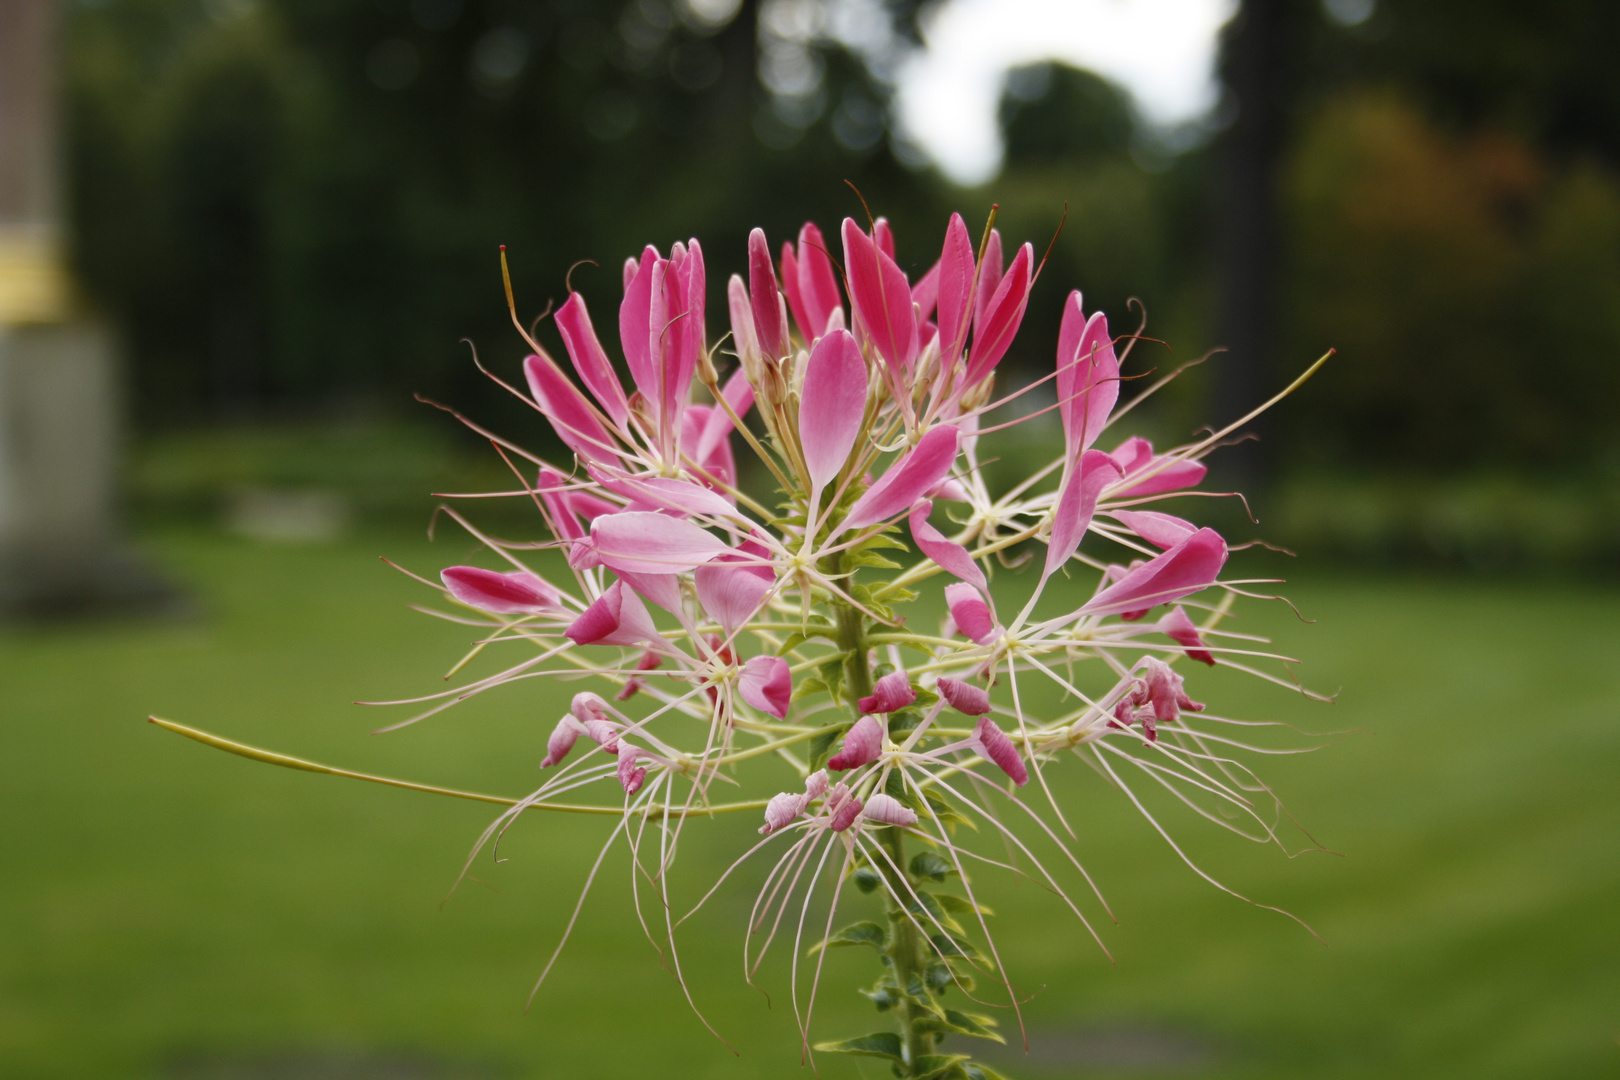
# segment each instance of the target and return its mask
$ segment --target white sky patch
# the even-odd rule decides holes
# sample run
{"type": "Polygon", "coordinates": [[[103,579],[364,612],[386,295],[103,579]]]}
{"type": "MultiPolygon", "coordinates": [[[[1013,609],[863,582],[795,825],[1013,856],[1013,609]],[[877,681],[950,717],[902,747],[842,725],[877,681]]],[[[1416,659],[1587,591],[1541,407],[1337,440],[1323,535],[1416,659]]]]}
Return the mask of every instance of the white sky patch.
{"type": "Polygon", "coordinates": [[[957,183],[972,184],[990,179],[999,170],[1002,150],[995,115],[1007,69],[1042,60],[1058,60],[1094,72],[1127,88],[1143,118],[1152,124],[1170,126],[1202,116],[1214,106],[1218,94],[1213,72],[1218,32],[1235,10],[1237,0],[948,0],[925,28],[925,48],[899,71],[898,100],[901,128],[957,183]]]}

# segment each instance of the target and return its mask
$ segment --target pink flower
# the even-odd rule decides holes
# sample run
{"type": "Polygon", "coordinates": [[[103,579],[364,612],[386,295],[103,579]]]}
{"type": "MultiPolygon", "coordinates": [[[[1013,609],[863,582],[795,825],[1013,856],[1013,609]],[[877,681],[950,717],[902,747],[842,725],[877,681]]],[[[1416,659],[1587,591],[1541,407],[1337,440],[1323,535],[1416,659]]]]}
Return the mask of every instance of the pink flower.
{"type": "Polygon", "coordinates": [[[1193,621],[1181,606],[1177,605],[1159,621],[1156,628],[1182,646],[1190,659],[1212,666],[1216,665],[1216,659],[1208,649],[1193,621]]]}
{"type": "Polygon", "coordinates": [[[621,581],[615,581],[564,630],[564,635],[578,645],[600,644],[619,645],[641,645],[661,638],[641,599],[621,581]]]}
{"type": "Polygon", "coordinates": [[[745,662],[737,684],[739,693],[748,704],[779,719],[785,719],[791,701],[792,685],[790,668],[786,660],[775,656],[756,656],[745,662]]]}
{"type": "Polygon", "coordinates": [[[1156,724],[1176,722],[1182,710],[1201,712],[1205,706],[1190,699],[1183,689],[1183,679],[1164,662],[1154,657],[1144,657],[1141,662],[1143,673],[1136,681],[1134,688],[1115,705],[1114,720],[1121,726],[1128,727],[1133,720],[1142,720],[1149,741],[1156,740],[1156,724]]]}
{"type": "Polygon", "coordinates": [[[1081,614],[1096,615],[1143,611],[1161,603],[1169,603],[1208,587],[1214,583],[1227,557],[1227,546],[1215,531],[1204,527],[1171,549],[1124,574],[1121,578],[1099,592],[1079,610],[1081,614]]]}
{"type": "Polygon", "coordinates": [[[832,832],[844,832],[859,818],[863,808],[862,800],[854,796],[845,783],[840,783],[828,792],[823,806],[829,814],[828,827],[832,832]]]}
{"type": "Polygon", "coordinates": [[[637,766],[638,749],[622,742],[618,745],[617,766],[617,777],[627,795],[632,796],[641,788],[646,779],[647,768],[637,766]]]}
{"type": "Polygon", "coordinates": [[[765,824],[758,830],[762,834],[769,834],[785,827],[804,814],[806,808],[811,801],[822,796],[828,790],[828,779],[825,770],[818,770],[807,776],[803,793],[780,793],[769,800],[765,812],[765,824]]]}
{"type": "MultiPolygon", "coordinates": [[[[1083,315],[1080,292],[1073,291],[1065,304],[1060,330],[1056,384],[1066,444],[1072,456],[1090,447],[1099,436],[1117,400],[1119,387],[1119,367],[1104,315],[1098,311],[1088,319],[1083,315]]],[[[1121,469],[1127,469],[1127,462],[1120,461],[1121,469]]]]}
{"type": "Polygon", "coordinates": [[[872,695],[859,699],[858,708],[862,713],[890,713],[907,707],[916,701],[917,695],[910,683],[906,671],[893,672],[880,678],[875,682],[872,695]]]}
{"type": "Polygon", "coordinates": [[[497,614],[530,614],[562,611],[558,591],[536,575],[527,571],[501,573],[468,566],[454,566],[441,571],[441,579],[451,595],[464,604],[497,614]]]}
{"type": "Polygon", "coordinates": [[[1028,772],[1010,738],[987,716],[981,716],[976,726],[971,746],[982,757],[1004,771],[1018,787],[1028,783],[1028,772]]]}
{"type": "Polygon", "coordinates": [[[896,799],[884,793],[877,793],[870,796],[865,804],[862,816],[865,820],[879,825],[900,826],[915,825],[918,820],[917,814],[902,804],[896,799]]]}
{"type": "Polygon", "coordinates": [[[886,725],[874,715],[864,715],[845,734],[841,752],[827,761],[827,768],[834,771],[846,771],[874,761],[881,755],[882,745],[887,733],[886,725]]]}
{"type": "Polygon", "coordinates": [[[814,223],[806,222],[799,234],[797,251],[789,244],[784,244],[782,256],[782,275],[787,301],[804,341],[809,344],[827,332],[829,320],[836,313],[842,315],[842,302],[831,258],[821,231],[814,223]]]}
{"type": "Polygon", "coordinates": [[[979,644],[986,644],[995,634],[997,629],[994,613],[979,590],[965,583],[957,583],[945,587],[945,598],[952,620],[958,629],[971,640],[979,644]]]}
{"type": "Polygon", "coordinates": [[[842,530],[863,529],[908,510],[914,502],[937,485],[949,471],[957,455],[960,432],[956,426],[940,425],[929,430],[909,452],[892,465],[854,504],[842,524],[842,530]]]}
{"type": "Polygon", "coordinates": [[[919,349],[918,330],[909,283],[891,255],[857,226],[853,219],[845,218],[842,228],[845,256],[845,270],[856,320],[896,378],[910,369],[919,349]]]}
{"type": "Polygon", "coordinates": [[[584,734],[584,728],[571,713],[563,716],[558,722],[548,740],[546,756],[540,761],[540,768],[546,768],[558,764],[571,750],[580,734],[584,734]]]}
{"type": "Polygon", "coordinates": [[[942,677],[937,680],[936,687],[940,695],[956,711],[972,716],[984,715],[990,712],[991,704],[988,692],[974,685],[949,677],[942,677]]]}
{"type": "Polygon", "coordinates": [[[799,414],[799,429],[805,464],[811,478],[813,498],[835,478],[846,463],[865,418],[868,383],[867,367],[853,336],[844,330],[834,330],[818,340],[808,356],[799,414]]]}

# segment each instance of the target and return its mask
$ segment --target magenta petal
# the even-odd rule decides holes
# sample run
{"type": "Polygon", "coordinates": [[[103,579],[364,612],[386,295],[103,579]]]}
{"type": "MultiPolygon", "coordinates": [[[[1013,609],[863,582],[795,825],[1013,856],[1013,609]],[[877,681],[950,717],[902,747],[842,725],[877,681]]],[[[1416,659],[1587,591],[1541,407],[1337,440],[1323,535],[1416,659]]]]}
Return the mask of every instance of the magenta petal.
{"type": "Polygon", "coordinates": [[[851,219],[846,218],[843,225],[845,262],[852,302],[857,317],[874,346],[895,374],[908,370],[918,351],[917,321],[912,303],[910,287],[903,272],[851,219]]]}
{"type": "Polygon", "coordinates": [[[633,276],[628,278],[619,314],[621,345],[634,384],[650,402],[657,402],[656,381],[651,345],[655,337],[652,331],[652,311],[655,271],[661,260],[656,249],[649,245],[644,250],[633,276]]]}
{"type": "Polygon", "coordinates": [[[576,372],[604,410],[621,429],[626,429],[629,410],[626,397],[611,364],[594,330],[583,297],[573,292],[554,319],[576,372]]]}
{"type": "Polygon", "coordinates": [[[784,658],[772,656],[756,656],[745,662],[737,682],[738,692],[747,704],[778,719],[786,718],[792,695],[792,684],[790,666],[784,658]]]}
{"type": "Polygon", "coordinates": [[[974,338],[964,379],[964,386],[974,386],[991,372],[1008,349],[1019,328],[1026,309],[1032,279],[1033,253],[1031,245],[1025,244],[1021,246],[1010,267],[985,308],[983,318],[975,323],[974,338]]]}
{"type": "Polygon", "coordinates": [[[922,322],[924,336],[920,344],[920,348],[926,348],[929,338],[928,331],[932,324],[927,321],[932,318],[937,304],[940,267],[937,262],[912,286],[912,300],[916,310],[916,315],[922,322]]]}
{"type": "Polygon", "coordinates": [[[947,677],[941,677],[937,682],[936,687],[940,695],[953,709],[966,715],[977,716],[989,713],[991,708],[990,696],[986,690],[968,683],[947,677]]]}
{"type": "Polygon", "coordinates": [[[535,490],[541,500],[557,538],[563,541],[577,540],[584,535],[577,516],[570,504],[569,495],[569,482],[560,473],[544,467],[539,473],[535,490]]]}
{"type": "Polygon", "coordinates": [[[777,280],[765,234],[761,229],[756,228],[750,233],[748,245],[749,271],[749,289],[756,332],[760,346],[765,355],[775,358],[784,357],[787,347],[787,328],[782,321],[781,314],[782,308],[777,280]]]}
{"type": "Polygon", "coordinates": [[[698,567],[694,575],[697,593],[705,611],[719,623],[729,637],[759,610],[771,588],[775,577],[769,567],[729,561],[729,557],[698,567]]]}
{"type": "Polygon", "coordinates": [[[1214,583],[1227,557],[1227,548],[1223,539],[1212,529],[1202,528],[1172,549],[1129,571],[1117,581],[1102,590],[1078,611],[1082,614],[1105,614],[1143,611],[1159,604],[1168,603],[1205,588],[1214,583]]]}
{"type": "Polygon", "coordinates": [[[636,765],[638,750],[627,743],[620,743],[618,753],[617,776],[627,795],[633,795],[641,788],[645,781],[647,770],[636,765]]]}
{"type": "Polygon", "coordinates": [[[503,614],[526,614],[560,610],[560,596],[556,589],[535,574],[525,571],[503,573],[467,566],[454,566],[441,571],[441,580],[454,598],[461,602],[488,612],[503,614]]]}
{"type": "Polygon", "coordinates": [[[995,616],[984,595],[973,586],[965,583],[956,583],[946,587],[944,591],[946,601],[952,620],[958,629],[971,640],[979,644],[985,644],[996,632],[995,616]]]}
{"type": "Polygon", "coordinates": [[[629,477],[604,468],[588,467],[589,475],[605,489],[632,501],[642,507],[667,511],[690,516],[704,516],[748,522],[747,518],[728,500],[713,490],[690,481],[671,477],[645,476],[629,477]]]}
{"type": "Polygon", "coordinates": [[[903,826],[917,824],[918,815],[891,796],[880,792],[873,794],[866,802],[861,816],[866,820],[880,825],[903,826]]]}
{"type": "Polygon", "coordinates": [[[639,596],[673,614],[678,614],[681,609],[681,599],[680,580],[677,574],[658,574],[636,573],[619,570],[619,576],[634,589],[639,596]]]}
{"type": "Polygon", "coordinates": [[[874,716],[867,715],[860,718],[845,735],[840,753],[832,757],[827,763],[827,768],[834,771],[842,771],[855,768],[876,760],[881,754],[883,741],[887,733],[886,723],[874,716]]]}
{"type": "Polygon", "coordinates": [[[745,370],[752,370],[761,354],[753,317],[751,301],[746,286],[738,275],[734,274],[729,278],[727,287],[728,307],[732,332],[732,347],[741,362],[745,370]]]}
{"type": "Polygon", "coordinates": [[[816,336],[809,331],[809,318],[804,302],[803,290],[801,286],[799,265],[791,242],[783,242],[780,265],[782,291],[795,324],[799,329],[801,337],[807,344],[813,341],[816,336]]]}
{"type": "Polygon", "coordinates": [[[842,798],[834,804],[828,826],[832,832],[843,832],[852,826],[859,817],[863,809],[862,801],[850,794],[846,788],[842,793],[842,798]]]}
{"type": "Polygon", "coordinates": [[[965,342],[972,312],[974,253],[970,236],[960,214],[952,213],[938,267],[938,324],[942,358],[949,365],[961,351],[965,342]]]}
{"type": "Polygon", "coordinates": [[[988,716],[981,716],[975,730],[975,750],[983,757],[1000,768],[1020,787],[1028,783],[1028,773],[1013,742],[988,716]]]}
{"type": "Polygon", "coordinates": [[[927,521],[933,505],[929,500],[919,500],[912,508],[909,519],[910,530],[914,540],[923,554],[949,573],[988,593],[988,584],[983,572],[965,548],[947,538],[927,521]]]}
{"type": "MultiPolygon", "coordinates": [[[[1071,454],[1090,447],[1101,432],[1117,401],[1119,389],[1119,368],[1104,314],[1098,312],[1086,319],[1081,308],[1081,294],[1077,291],[1070,294],[1060,328],[1056,385],[1066,443],[1071,454]]],[[[1121,465],[1128,470],[1129,466],[1122,460],[1121,465]]]]}
{"type": "Polygon", "coordinates": [[[919,497],[936,487],[949,471],[956,457],[961,432],[953,425],[939,425],[927,431],[912,450],[894,464],[857,500],[842,524],[843,529],[861,529],[907,510],[919,497]]]}
{"type": "Polygon", "coordinates": [[[1217,660],[1208,649],[1197,627],[1181,606],[1177,605],[1158,622],[1156,629],[1169,637],[1186,650],[1186,655],[1191,659],[1212,666],[1216,666],[1217,660]]]}
{"type": "Polygon", "coordinates": [[[578,645],[598,644],[635,645],[658,639],[659,635],[642,601],[624,582],[616,580],[564,631],[564,635],[578,645]]]}
{"type": "Polygon", "coordinates": [[[1100,493],[1105,486],[1119,475],[1119,466],[1107,453],[1099,450],[1087,450],[1080,456],[1079,467],[1066,470],[1053,518],[1044,575],[1049,576],[1072,557],[1083,538],[1093,516],[1100,493]]]}
{"type": "Polygon", "coordinates": [[[559,721],[548,739],[546,756],[540,761],[540,768],[556,766],[570,752],[582,730],[582,725],[570,714],[565,714],[559,721]]]}
{"type": "Polygon", "coordinates": [[[897,259],[895,243],[891,225],[885,217],[878,217],[873,225],[873,235],[879,250],[892,260],[897,259]]]}
{"type": "Polygon", "coordinates": [[[858,708],[861,713],[889,713],[908,707],[916,701],[917,695],[905,671],[895,671],[878,679],[873,688],[873,694],[859,699],[858,708]]]}
{"type": "Polygon", "coordinates": [[[577,454],[589,460],[601,462],[613,462],[615,441],[602,424],[585,397],[548,355],[536,354],[528,356],[524,363],[524,372],[534,400],[564,443],[577,454]]]}
{"type": "Polygon", "coordinates": [[[1197,527],[1191,523],[1169,514],[1151,511],[1128,511],[1123,510],[1113,512],[1113,516],[1144,540],[1162,549],[1169,549],[1187,538],[1197,531],[1197,527]]]}
{"type": "Polygon", "coordinates": [[[973,321],[977,325],[982,325],[991,298],[999,287],[1003,273],[1002,243],[999,231],[992,229],[984,253],[979,265],[978,281],[974,297],[973,321]]]}
{"type": "Polygon", "coordinates": [[[727,553],[731,550],[725,543],[693,522],[663,514],[639,511],[628,511],[599,517],[592,523],[590,541],[597,559],[605,565],[635,573],[654,574],[672,574],[693,569],[727,553]]]}
{"type": "Polygon", "coordinates": [[[800,291],[809,325],[801,325],[801,332],[807,343],[823,335],[834,312],[842,310],[842,300],[830,253],[822,233],[814,223],[806,222],[799,232],[797,256],[800,291]]]}
{"type": "Polygon", "coordinates": [[[1202,462],[1191,460],[1181,460],[1165,465],[1167,455],[1154,458],[1135,472],[1147,473],[1141,481],[1133,481],[1130,474],[1110,493],[1111,497],[1127,497],[1136,498],[1194,487],[1201,483],[1207,472],[1207,468],[1202,462]]]}
{"type": "Polygon", "coordinates": [[[813,489],[818,492],[835,478],[846,462],[864,421],[868,383],[867,367],[853,336],[845,330],[836,330],[820,338],[810,352],[805,373],[799,416],[799,431],[806,466],[810,473],[813,489]]]}

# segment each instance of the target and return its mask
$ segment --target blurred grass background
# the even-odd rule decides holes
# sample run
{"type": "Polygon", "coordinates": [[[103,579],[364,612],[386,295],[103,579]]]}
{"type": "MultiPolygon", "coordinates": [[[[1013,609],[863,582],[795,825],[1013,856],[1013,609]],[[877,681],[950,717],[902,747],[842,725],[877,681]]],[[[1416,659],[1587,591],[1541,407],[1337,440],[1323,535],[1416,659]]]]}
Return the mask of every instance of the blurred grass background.
{"type": "MultiPolygon", "coordinates": [[[[497,373],[517,370],[494,251],[507,242],[525,320],[574,280],[610,327],[620,259],[643,244],[699,235],[709,256],[711,340],[722,332],[718,282],[741,266],[746,230],[761,224],[773,241],[859,211],[846,179],[895,222],[904,268],[922,273],[950,208],[977,226],[992,201],[1007,240],[1043,244],[1069,212],[1005,370],[1010,384],[1049,368],[1062,294],[1077,286],[1123,330],[1140,299],[1171,353],[1143,344],[1137,362],[1160,370],[1229,344],[1135,417],[1160,442],[1239,414],[1332,345],[1340,355],[1245,446],[1216,458],[1214,483],[1252,491],[1257,527],[1230,513],[1215,523],[1299,550],[1288,593],[1317,623],[1301,626],[1281,604],[1245,610],[1340,701],[1330,707],[1211,671],[1195,694],[1229,712],[1349,734],[1310,756],[1267,759],[1264,774],[1334,856],[1253,850],[1173,812],[1175,832],[1222,881],[1308,919],[1331,945],[1198,882],[1118,795],[1079,775],[1072,806],[1084,853],[1123,922],[1106,930],[1111,967],[1051,896],[987,875],[1000,943],[1030,1003],[1031,1055],[996,1058],[1013,1077],[1609,1077],[1620,1063],[1620,930],[1616,918],[1620,511],[1620,80],[1611,61],[1620,8],[1597,0],[1242,0],[1220,43],[1221,102],[1210,116],[1170,132],[1147,124],[1123,88],[1056,61],[1008,71],[1000,106],[1001,173],[966,190],[936,172],[893,119],[897,72],[926,42],[936,5],[900,0],[63,0],[69,231],[78,283],[125,337],[131,421],[127,511],[134,535],[190,599],[165,619],[0,627],[0,804],[8,822],[0,892],[0,1076],[171,1078],[773,1076],[798,1068],[782,965],[769,972],[770,1004],[739,979],[741,884],[685,928],[685,960],[697,998],[741,1057],[704,1033],[633,923],[623,859],[611,865],[551,983],[522,1011],[596,848],[592,825],[530,818],[447,906],[438,906],[489,812],[478,806],[273,769],[217,754],[140,722],[150,711],[261,745],[361,769],[507,794],[526,792],[560,698],[496,696],[386,738],[365,735],[380,715],[347,703],[434,690],[467,634],[406,610],[420,589],[374,559],[383,553],[426,573],[472,554],[460,536],[421,539],[434,493],[508,486],[486,446],[410,398],[421,392],[551,452],[531,413],[475,372],[465,338],[497,373]]],[[[882,1026],[849,986],[866,958],[838,956],[817,1016],[825,1038],[882,1026]]],[[[708,884],[755,825],[739,820],[693,834],[680,865],[690,888],[708,884]]],[[[1038,423],[1006,434],[990,472],[1013,480],[1046,438],[1038,423]]],[[[482,504],[480,520],[515,532],[534,528],[520,508],[482,504]]],[[[823,1058],[825,1075],[878,1077],[882,1068],[823,1058]]]]}
{"type": "MultiPolygon", "coordinates": [[[[489,812],[487,807],[272,768],[207,749],[141,722],[147,711],[291,753],[374,772],[505,794],[527,791],[562,694],[550,687],[493,695],[396,734],[366,736],[384,714],[348,702],[431,691],[463,645],[464,631],[405,610],[423,590],[375,560],[381,551],[423,571],[467,556],[464,539],[421,540],[375,530],[329,545],[263,545],[195,529],[152,532],[148,547],[208,605],[204,619],[5,635],[0,650],[11,720],[0,735],[0,809],[10,823],[0,899],[0,1074],[37,1077],[504,1076],[779,1076],[798,1068],[782,963],[767,967],[769,1003],[740,980],[740,925],[765,866],[753,865],[681,934],[696,1000],[741,1054],[735,1057],[703,1031],[632,921],[624,857],[612,857],[562,961],[526,1016],[521,1006],[562,926],[605,825],[529,816],[452,900],[439,905],[489,812]]],[[[1008,967],[1028,990],[1032,1055],[995,1058],[1016,1076],[1259,1077],[1612,1076],[1620,937],[1615,924],[1619,672],[1613,590],[1384,576],[1345,578],[1315,571],[1287,590],[1316,625],[1301,625],[1282,604],[1249,606],[1243,629],[1273,632],[1308,661],[1299,670],[1313,687],[1344,692],[1331,707],[1215,670],[1197,688],[1227,712],[1345,733],[1311,755],[1266,759],[1262,772],[1312,834],[1343,857],[1255,849],[1171,809],[1172,832],[1225,883],[1309,920],[1328,947],[1276,914],[1247,907],[1194,878],[1120,795],[1072,761],[1059,766],[1081,852],[1122,921],[1102,931],[1119,964],[1111,967],[1053,896],[994,872],[980,875],[1008,967]]],[[[823,1038],[882,1026],[848,984],[869,978],[867,956],[834,955],[815,1024],[823,1038]]],[[[757,824],[749,819],[694,826],[678,873],[688,900],[712,881],[757,824]]],[[[824,1076],[878,1076],[877,1070],[822,1058],[824,1076]]]]}

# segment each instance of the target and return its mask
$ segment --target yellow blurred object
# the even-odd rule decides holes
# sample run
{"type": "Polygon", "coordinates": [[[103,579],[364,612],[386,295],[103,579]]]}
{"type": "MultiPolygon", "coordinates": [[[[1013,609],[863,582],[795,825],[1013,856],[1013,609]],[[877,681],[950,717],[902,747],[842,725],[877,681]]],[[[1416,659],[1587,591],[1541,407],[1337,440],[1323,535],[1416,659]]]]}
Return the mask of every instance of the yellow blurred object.
{"type": "Polygon", "coordinates": [[[33,228],[0,227],[0,326],[61,322],[69,316],[71,304],[71,287],[53,231],[33,228]]]}

